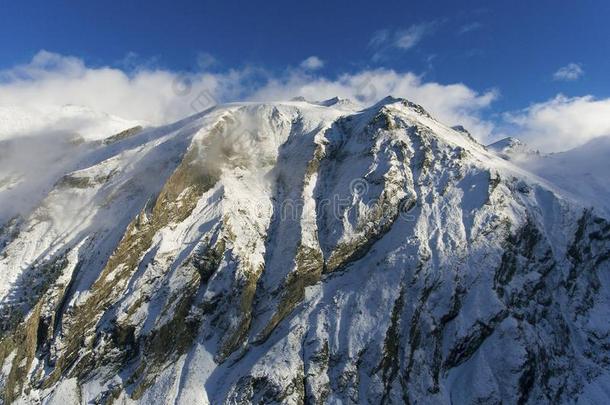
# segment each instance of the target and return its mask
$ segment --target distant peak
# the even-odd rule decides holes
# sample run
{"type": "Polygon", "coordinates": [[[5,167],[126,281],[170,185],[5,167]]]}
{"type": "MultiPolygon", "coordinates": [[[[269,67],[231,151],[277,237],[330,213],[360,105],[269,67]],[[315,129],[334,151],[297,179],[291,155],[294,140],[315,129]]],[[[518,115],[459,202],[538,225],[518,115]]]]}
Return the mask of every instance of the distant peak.
{"type": "Polygon", "coordinates": [[[338,105],[352,104],[352,103],[349,99],[338,97],[334,97],[329,99],[317,102],[316,104],[329,107],[331,106],[338,105]]]}
{"type": "Polygon", "coordinates": [[[406,99],[394,97],[395,96],[388,95],[378,102],[377,104],[385,105],[388,104],[392,104],[403,101],[407,101],[406,99]]]}
{"type": "Polygon", "coordinates": [[[297,102],[303,102],[307,103],[326,107],[330,107],[335,106],[335,107],[342,106],[346,106],[355,107],[356,105],[349,99],[336,96],[332,98],[320,101],[311,101],[302,96],[298,96],[291,99],[290,101],[297,102]]]}
{"type": "Polygon", "coordinates": [[[507,137],[488,145],[487,148],[500,152],[505,152],[509,149],[513,149],[516,147],[526,146],[524,142],[517,138],[513,137],[507,137]]]}
{"type": "Polygon", "coordinates": [[[485,147],[497,153],[502,157],[509,160],[511,156],[518,155],[528,155],[539,154],[539,152],[530,148],[526,143],[517,138],[513,137],[505,137],[505,138],[490,144],[485,147]]]}
{"type": "Polygon", "coordinates": [[[471,134],[470,133],[464,126],[460,125],[456,125],[454,126],[450,127],[455,131],[467,134],[471,134]]]}
{"type": "Polygon", "coordinates": [[[385,97],[373,105],[371,108],[376,109],[378,109],[388,105],[392,105],[395,104],[400,103],[404,105],[410,104],[411,103],[407,100],[402,98],[397,98],[389,95],[385,97]]]}

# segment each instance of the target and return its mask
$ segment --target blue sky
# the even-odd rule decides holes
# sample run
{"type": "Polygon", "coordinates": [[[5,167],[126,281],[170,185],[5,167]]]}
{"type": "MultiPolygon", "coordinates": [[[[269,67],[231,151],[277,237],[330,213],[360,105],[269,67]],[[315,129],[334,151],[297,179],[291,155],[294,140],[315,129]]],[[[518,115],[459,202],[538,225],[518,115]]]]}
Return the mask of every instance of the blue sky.
{"type": "Polygon", "coordinates": [[[79,58],[89,68],[111,67],[128,73],[143,68],[177,72],[227,72],[231,70],[264,69],[264,76],[250,75],[248,86],[270,79],[270,75],[282,75],[292,67],[298,67],[306,58],[315,56],[310,75],[333,81],[342,75],[383,69],[417,75],[422,83],[463,84],[479,94],[494,91],[494,100],[477,112],[483,119],[497,123],[500,115],[524,109],[534,104],[548,102],[560,95],[569,99],[588,96],[600,101],[610,97],[610,23],[610,2],[604,1],[415,1],[387,1],[381,2],[349,1],[265,2],[243,1],[126,1],[111,5],[106,1],[4,1],[0,18],[0,70],[11,71],[16,66],[28,64],[40,50],[79,58]]]}

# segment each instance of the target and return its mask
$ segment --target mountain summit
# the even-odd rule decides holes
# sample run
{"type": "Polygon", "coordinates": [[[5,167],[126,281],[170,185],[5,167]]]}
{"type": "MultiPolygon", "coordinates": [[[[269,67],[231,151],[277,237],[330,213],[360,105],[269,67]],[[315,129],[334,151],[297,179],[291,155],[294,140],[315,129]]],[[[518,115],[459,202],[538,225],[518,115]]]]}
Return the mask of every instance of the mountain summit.
{"type": "Polygon", "coordinates": [[[551,403],[607,399],[610,380],[610,325],[606,319],[610,301],[610,224],[605,213],[563,193],[559,186],[516,166],[474,140],[467,132],[443,125],[418,105],[402,99],[388,98],[365,110],[339,99],[314,104],[302,100],[263,104],[249,103],[220,106],[164,127],[130,131],[114,137],[78,144],[76,158],[45,177],[44,195],[25,206],[14,206],[0,229],[2,336],[0,341],[1,383],[5,404],[16,400],[49,403],[291,403],[551,403]]]}

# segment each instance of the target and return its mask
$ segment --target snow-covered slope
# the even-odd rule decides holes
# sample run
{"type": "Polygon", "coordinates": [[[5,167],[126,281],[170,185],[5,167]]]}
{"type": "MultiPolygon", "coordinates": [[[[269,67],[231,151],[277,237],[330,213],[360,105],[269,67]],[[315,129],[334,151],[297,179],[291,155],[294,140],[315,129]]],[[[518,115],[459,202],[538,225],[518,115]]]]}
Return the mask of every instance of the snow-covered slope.
{"type": "Polygon", "coordinates": [[[0,223],[2,224],[18,215],[27,216],[50,191],[62,175],[92,164],[95,160],[89,161],[89,155],[102,143],[134,133],[142,128],[143,122],[127,120],[96,111],[85,107],[68,105],[60,107],[47,107],[36,110],[14,107],[0,106],[0,223]]]}
{"type": "Polygon", "coordinates": [[[515,138],[505,138],[486,147],[490,150],[495,151],[498,155],[527,170],[551,182],[565,194],[585,205],[592,206],[605,213],[606,217],[610,216],[610,165],[608,161],[610,154],[610,136],[595,138],[584,145],[568,151],[559,153],[543,154],[530,148],[523,142],[515,138]]]}
{"type": "Polygon", "coordinates": [[[0,292],[3,320],[0,344],[1,378],[5,401],[56,403],[380,403],[527,403],[608,400],[610,362],[608,308],[610,297],[610,226],[605,211],[587,206],[551,182],[503,159],[462,132],[439,123],[420,106],[401,99],[388,98],[362,111],[347,101],[226,104],[168,126],[126,134],[103,141],[91,142],[32,210],[16,211],[0,232],[0,292]]]}
{"type": "Polygon", "coordinates": [[[522,163],[525,168],[552,182],[588,204],[596,206],[605,211],[606,216],[610,216],[610,136],[593,139],[584,145],[562,153],[557,153],[543,156],[537,159],[527,159],[522,163]]]}

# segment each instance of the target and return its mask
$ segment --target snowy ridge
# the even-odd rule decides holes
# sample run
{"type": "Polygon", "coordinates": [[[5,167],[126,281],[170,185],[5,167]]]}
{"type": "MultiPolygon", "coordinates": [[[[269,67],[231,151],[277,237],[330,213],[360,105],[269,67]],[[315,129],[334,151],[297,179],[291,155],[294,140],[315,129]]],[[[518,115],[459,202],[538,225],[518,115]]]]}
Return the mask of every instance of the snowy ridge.
{"type": "MultiPolygon", "coordinates": [[[[418,104],[389,97],[364,110],[342,99],[323,102],[237,103],[217,107],[169,126],[126,133],[109,141],[89,140],[71,164],[56,169],[55,179],[37,202],[1,217],[4,224],[0,233],[1,383],[4,401],[55,403],[277,403],[540,403],[608,400],[610,327],[605,316],[610,300],[610,224],[603,209],[583,203],[547,176],[534,174],[473,140],[466,131],[440,124],[418,104]]],[[[11,190],[0,188],[0,198],[11,190]]]]}

